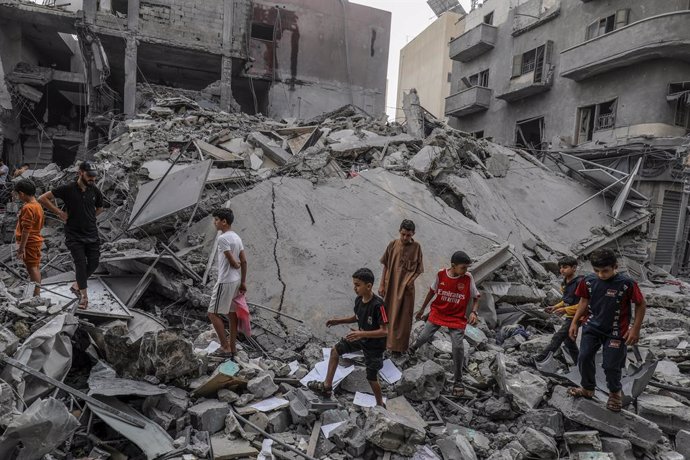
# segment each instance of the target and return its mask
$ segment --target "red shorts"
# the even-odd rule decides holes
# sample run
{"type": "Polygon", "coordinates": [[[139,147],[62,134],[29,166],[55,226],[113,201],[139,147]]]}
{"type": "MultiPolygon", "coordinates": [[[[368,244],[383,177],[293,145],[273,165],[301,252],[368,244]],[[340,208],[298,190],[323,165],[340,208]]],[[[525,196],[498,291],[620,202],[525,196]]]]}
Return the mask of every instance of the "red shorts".
{"type": "Polygon", "coordinates": [[[41,251],[42,243],[34,244],[27,243],[25,248],[25,252],[24,263],[27,268],[38,267],[40,266],[41,256],[41,251]]]}

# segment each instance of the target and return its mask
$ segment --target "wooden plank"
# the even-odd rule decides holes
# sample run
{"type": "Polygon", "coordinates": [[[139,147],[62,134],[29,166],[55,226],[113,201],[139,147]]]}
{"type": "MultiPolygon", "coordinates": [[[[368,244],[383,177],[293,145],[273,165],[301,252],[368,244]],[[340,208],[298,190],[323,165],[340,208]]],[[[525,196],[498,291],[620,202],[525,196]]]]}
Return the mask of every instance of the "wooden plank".
{"type": "Polygon", "coordinates": [[[314,425],[309,442],[307,449],[307,456],[314,456],[318,441],[322,425],[321,421],[317,420],[314,425]]]}
{"type": "Polygon", "coordinates": [[[233,153],[205,142],[197,139],[193,142],[199,150],[208,155],[218,160],[223,161],[244,161],[241,157],[233,153]]]}

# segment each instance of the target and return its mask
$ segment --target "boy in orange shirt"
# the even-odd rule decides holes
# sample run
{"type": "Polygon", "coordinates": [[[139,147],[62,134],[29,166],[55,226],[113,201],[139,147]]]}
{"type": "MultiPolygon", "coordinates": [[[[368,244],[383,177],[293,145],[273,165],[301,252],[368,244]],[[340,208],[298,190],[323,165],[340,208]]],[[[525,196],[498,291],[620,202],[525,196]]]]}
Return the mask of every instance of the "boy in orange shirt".
{"type": "Polygon", "coordinates": [[[472,261],[464,251],[457,251],[451,256],[451,268],[440,270],[424,301],[422,306],[416,314],[416,320],[422,320],[426,307],[432,299],[431,310],[423,330],[409,350],[410,355],[414,354],[419,347],[431,340],[436,331],[441,327],[447,327],[451,339],[455,381],[452,390],[453,396],[464,396],[464,390],[462,382],[462,370],[464,363],[464,347],[463,342],[466,324],[474,325],[477,321],[477,315],[480,295],[472,276],[467,270],[472,261]],[[468,319],[466,312],[471,299],[472,308],[468,319]]]}
{"type": "Polygon", "coordinates": [[[44,215],[42,207],[37,201],[35,197],[36,187],[30,180],[22,179],[17,182],[14,187],[14,191],[19,199],[24,203],[19,213],[15,234],[16,240],[18,245],[17,250],[17,256],[25,265],[31,280],[34,284],[33,296],[40,296],[40,291],[41,275],[40,271],[41,249],[43,243],[43,239],[41,235],[41,230],[44,224],[44,215]]]}

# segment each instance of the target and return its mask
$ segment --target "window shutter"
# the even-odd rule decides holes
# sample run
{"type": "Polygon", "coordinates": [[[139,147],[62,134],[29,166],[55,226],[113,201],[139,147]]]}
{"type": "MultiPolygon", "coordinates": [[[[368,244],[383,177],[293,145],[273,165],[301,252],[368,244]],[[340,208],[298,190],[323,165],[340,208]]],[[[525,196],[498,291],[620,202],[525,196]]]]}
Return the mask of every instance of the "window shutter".
{"type": "Polygon", "coordinates": [[[589,25],[586,30],[586,35],[585,40],[589,40],[595,38],[597,35],[599,24],[599,20],[596,20],[589,25]]]}
{"type": "Polygon", "coordinates": [[[628,24],[629,22],[629,15],[630,9],[620,9],[622,10],[617,10],[615,20],[615,29],[618,29],[628,24]]]}
{"type": "Polygon", "coordinates": [[[516,77],[521,75],[522,59],[522,54],[518,54],[520,55],[515,55],[513,56],[512,69],[511,77],[516,77]]]}
{"type": "Polygon", "coordinates": [[[553,46],[553,41],[549,40],[547,40],[545,45],[544,60],[544,69],[547,73],[549,69],[547,66],[551,64],[552,60],[553,46]]]}

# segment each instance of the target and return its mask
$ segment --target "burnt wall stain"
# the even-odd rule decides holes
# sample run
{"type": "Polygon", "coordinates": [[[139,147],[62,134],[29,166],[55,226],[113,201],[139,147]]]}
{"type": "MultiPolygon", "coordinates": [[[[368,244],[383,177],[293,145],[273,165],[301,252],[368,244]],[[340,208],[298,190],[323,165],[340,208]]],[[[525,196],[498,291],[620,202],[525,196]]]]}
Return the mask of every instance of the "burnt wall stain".
{"type": "Polygon", "coordinates": [[[371,35],[370,55],[372,58],[375,54],[375,47],[376,35],[376,30],[372,28],[371,35]]]}
{"type": "Polygon", "coordinates": [[[271,58],[271,62],[266,63],[271,67],[275,67],[276,72],[280,68],[280,64],[276,58],[278,55],[277,49],[283,37],[285,31],[291,31],[290,50],[290,77],[288,81],[291,91],[297,82],[300,33],[297,14],[293,11],[288,10],[283,7],[254,4],[252,15],[252,22],[262,24],[270,25],[274,27],[274,33],[275,39],[274,48],[271,58]]]}

